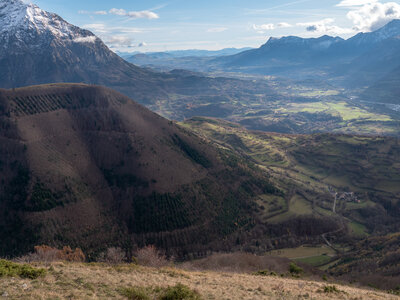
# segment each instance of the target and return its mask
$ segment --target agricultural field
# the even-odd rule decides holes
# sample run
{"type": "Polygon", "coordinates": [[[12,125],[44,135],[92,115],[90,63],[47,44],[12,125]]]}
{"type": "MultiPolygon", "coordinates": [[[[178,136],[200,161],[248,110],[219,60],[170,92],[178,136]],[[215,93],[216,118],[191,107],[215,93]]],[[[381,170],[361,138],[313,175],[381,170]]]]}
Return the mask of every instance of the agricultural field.
{"type": "Polygon", "coordinates": [[[268,255],[287,258],[314,266],[318,266],[325,265],[333,260],[337,255],[336,251],[326,245],[320,245],[312,246],[308,245],[304,245],[296,248],[287,248],[283,249],[275,250],[268,252],[268,255]]]}

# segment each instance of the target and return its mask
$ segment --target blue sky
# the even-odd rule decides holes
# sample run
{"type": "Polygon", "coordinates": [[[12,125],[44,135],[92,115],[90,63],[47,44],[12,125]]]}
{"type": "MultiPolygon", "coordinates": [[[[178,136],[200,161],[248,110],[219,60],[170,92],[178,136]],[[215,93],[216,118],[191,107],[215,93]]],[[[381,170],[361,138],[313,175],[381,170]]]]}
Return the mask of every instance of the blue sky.
{"type": "Polygon", "coordinates": [[[396,18],[400,18],[400,1],[358,0],[256,0],[203,0],[199,1],[185,0],[148,0],[144,1],[130,0],[32,0],[41,8],[58,14],[71,23],[90,30],[101,38],[114,50],[129,52],[138,51],[158,51],[188,49],[204,49],[215,50],[230,47],[258,47],[264,43],[272,36],[277,37],[289,35],[296,35],[306,37],[315,37],[327,34],[347,38],[358,32],[373,30],[396,18]]]}

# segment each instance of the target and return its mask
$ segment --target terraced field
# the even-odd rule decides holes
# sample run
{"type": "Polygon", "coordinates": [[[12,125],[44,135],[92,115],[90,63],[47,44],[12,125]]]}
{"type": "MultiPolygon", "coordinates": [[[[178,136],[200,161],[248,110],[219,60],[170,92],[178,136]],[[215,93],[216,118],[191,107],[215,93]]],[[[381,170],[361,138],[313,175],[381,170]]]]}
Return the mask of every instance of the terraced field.
{"type": "MultiPolygon", "coordinates": [[[[279,224],[295,217],[311,215],[339,218],[344,226],[339,235],[352,237],[348,241],[341,240],[344,244],[370,236],[378,235],[397,231],[396,222],[400,221],[398,210],[400,203],[400,147],[399,140],[394,138],[327,134],[305,135],[287,135],[254,131],[249,131],[236,124],[221,120],[206,118],[193,118],[181,124],[222,147],[249,157],[257,165],[271,176],[271,181],[286,193],[284,197],[268,196],[259,196],[256,200],[259,206],[259,218],[271,224],[279,224]]],[[[335,245],[333,253],[326,254],[318,252],[308,255],[294,254],[286,257],[297,258],[303,262],[322,266],[331,262],[337,256],[341,257],[342,249],[351,250],[343,245],[335,245]]],[[[294,252],[301,253],[303,248],[297,248],[294,252]]],[[[333,241],[341,237],[336,237],[333,241]]]]}

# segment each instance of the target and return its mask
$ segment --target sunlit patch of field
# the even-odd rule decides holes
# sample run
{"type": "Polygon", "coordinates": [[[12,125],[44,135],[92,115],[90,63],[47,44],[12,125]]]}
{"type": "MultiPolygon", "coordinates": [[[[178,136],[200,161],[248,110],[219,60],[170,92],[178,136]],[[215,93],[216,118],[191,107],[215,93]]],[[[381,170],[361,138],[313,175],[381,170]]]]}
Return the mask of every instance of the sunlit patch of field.
{"type": "Polygon", "coordinates": [[[290,103],[285,107],[279,108],[275,111],[278,113],[296,113],[300,112],[317,113],[325,113],[337,117],[341,117],[345,121],[357,120],[370,121],[375,121],[387,122],[392,120],[390,117],[385,115],[372,113],[366,110],[355,106],[351,106],[346,102],[342,101],[334,102],[318,101],[320,102],[298,103],[290,103]]]}
{"type": "Polygon", "coordinates": [[[312,90],[314,91],[300,92],[299,94],[300,96],[307,97],[316,97],[331,96],[335,96],[340,94],[340,92],[336,90],[312,90]]]}
{"type": "Polygon", "coordinates": [[[336,252],[331,248],[325,245],[313,246],[308,246],[304,245],[296,248],[288,248],[276,250],[267,253],[274,256],[275,256],[288,258],[299,262],[311,265],[317,267],[325,265],[331,262],[336,256],[336,252]]]}
{"type": "Polygon", "coordinates": [[[304,258],[315,257],[323,255],[327,255],[328,256],[333,257],[337,254],[334,250],[329,247],[325,245],[313,246],[305,246],[305,245],[295,248],[288,248],[271,251],[267,253],[273,256],[284,257],[292,259],[300,259],[304,258]]]}
{"type": "Polygon", "coordinates": [[[332,261],[333,259],[333,258],[325,254],[322,255],[295,259],[295,261],[303,263],[308,264],[315,267],[322,266],[332,261]]]}
{"type": "Polygon", "coordinates": [[[278,223],[283,222],[292,218],[296,216],[309,215],[313,212],[311,203],[310,203],[300,196],[296,195],[290,199],[289,206],[289,210],[286,212],[268,219],[269,224],[270,223],[278,223]]]}

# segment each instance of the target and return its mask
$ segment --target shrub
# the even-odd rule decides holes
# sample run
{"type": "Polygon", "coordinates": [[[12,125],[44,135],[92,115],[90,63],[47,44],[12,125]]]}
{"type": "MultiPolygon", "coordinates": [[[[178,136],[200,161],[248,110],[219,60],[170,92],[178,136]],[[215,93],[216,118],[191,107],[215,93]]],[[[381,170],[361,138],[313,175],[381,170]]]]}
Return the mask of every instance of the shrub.
{"type": "Polygon", "coordinates": [[[98,260],[99,262],[103,262],[111,264],[120,264],[126,261],[126,255],[124,251],[120,248],[113,247],[109,248],[108,248],[105,252],[101,253],[99,258],[98,260]]]}
{"type": "Polygon", "coordinates": [[[83,252],[79,247],[73,250],[68,246],[66,246],[61,250],[44,245],[34,247],[35,252],[24,256],[17,259],[17,261],[24,262],[32,262],[36,261],[43,262],[50,262],[63,260],[67,261],[76,262],[84,262],[86,258],[83,252]]]}
{"type": "Polygon", "coordinates": [[[202,299],[200,295],[197,291],[192,290],[188,287],[184,285],[180,284],[178,284],[172,287],[168,287],[161,295],[159,299],[162,300],[198,300],[202,299]]]}
{"type": "Polygon", "coordinates": [[[161,253],[155,246],[151,245],[143,248],[139,250],[138,251],[136,255],[137,262],[141,265],[152,267],[160,267],[167,266],[169,263],[164,254],[161,253]]]}
{"type": "Polygon", "coordinates": [[[303,269],[295,264],[293,261],[291,264],[290,262],[289,268],[289,272],[293,275],[301,275],[299,274],[303,273],[303,269]]]}
{"type": "Polygon", "coordinates": [[[323,288],[323,292],[326,293],[338,293],[341,291],[334,285],[330,286],[326,286],[323,288]]]}
{"type": "Polygon", "coordinates": [[[254,275],[263,276],[267,276],[269,275],[269,271],[267,270],[260,270],[256,272],[255,271],[254,275]]]}
{"type": "Polygon", "coordinates": [[[254,275],[261,276],[277,276],[276,272],[271,271],[271,272],[266,269],[267,270],[261,270],[254,273],[254,275]]]}
{"type": "Polygon", "coordinates": [[[131,288],[127,288],[122,290],[121,294],[126,297],[130,300],[149,300],[151,299],[149,295],[147,293],[145,288],[139,287],[135,287],[131,288]]]}
{"type": "Polygon", "coordinates": [[[30,266],[25,264],[23,265],[15,263],[5,260],[0,260],[0,277],[7,276],[14,277],[18,276],[22,278],[35,279],[39,277],[44,275],[47,271],[44,269],[38,268],[34,268],[30,266]]]}

